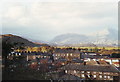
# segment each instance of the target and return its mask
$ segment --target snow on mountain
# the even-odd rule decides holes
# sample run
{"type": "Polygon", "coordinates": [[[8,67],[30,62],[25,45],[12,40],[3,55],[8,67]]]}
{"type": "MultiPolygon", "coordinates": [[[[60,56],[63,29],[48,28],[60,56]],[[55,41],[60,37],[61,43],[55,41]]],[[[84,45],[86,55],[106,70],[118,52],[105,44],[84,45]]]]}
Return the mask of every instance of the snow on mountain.
{"type": "Polygon", "coordinates": [[[117,46],[118,44],[118,31],[114,29],[110,28],[107,29],[105,29],[88,35],[85,35],[77,34],[73,33],[63,34],[55,37],[51,42],[52,43],[59,45],[64,45],[69,44],[70,45],[74,45],[79,44],[77,45],[86,44],[90,44],[88,45],[93,44],[100,46],[109,46],[107,45],[112,46],[117,46]]]}
{"type": "Polygon", "coordinates": [[[67,33],[69,34],[63,34],[55,37],[51,42],[53,42],[59,44],[68,44],[81,43],[86,43],[88,39],[87,40],[87,36],[83,35],[76,34],[72,33],[67,33]]]}
{"type": "Polygon", "coordinates": [[[110,28],[106,29],[105,29],[94,33],[90,35],[87,36],[91,37],[95,37],[93,38],[94,42],[93,40],[94,44],[106,44],[110,45],[114,44],[118,44],[118,31],[114,29],[110,28]]]}

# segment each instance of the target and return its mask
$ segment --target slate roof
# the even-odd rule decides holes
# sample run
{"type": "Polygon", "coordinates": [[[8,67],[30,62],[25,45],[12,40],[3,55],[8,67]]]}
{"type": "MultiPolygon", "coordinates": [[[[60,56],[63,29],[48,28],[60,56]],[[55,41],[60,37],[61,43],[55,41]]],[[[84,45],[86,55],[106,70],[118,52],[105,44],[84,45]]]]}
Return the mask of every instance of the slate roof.
{"type": "Polygon", "coordinates": [[[55,53],[81,53],[77,50],[71,50],[59,49],[60,50],[55,50],[54,54],[55,53]]]}
{"type": "Polygon", "coordinates": [[[73,75],[67,74],[64,75],[58,79],[67,80],[83,80],[81,78],[73,75]]]}
{"type": "Polygon", "coordinates": [[[72,64],[68,64],[60,68],[60,69],[67,70],[73,70],[86,71],[90,71],[103,72],[118,72],[116,73],[120,72],[119,70],[111,65],[107,66],[93,65],[85,65],[79,64],[81,65],[70,63],[72,64]]]}

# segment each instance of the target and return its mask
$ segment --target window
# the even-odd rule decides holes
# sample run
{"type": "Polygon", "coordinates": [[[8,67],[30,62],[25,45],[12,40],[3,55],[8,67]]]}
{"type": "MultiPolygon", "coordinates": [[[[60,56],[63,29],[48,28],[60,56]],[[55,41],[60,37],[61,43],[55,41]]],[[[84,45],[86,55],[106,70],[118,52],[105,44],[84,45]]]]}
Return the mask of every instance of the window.
{"type": "Polygon", "coordinates": [[[110,79],[110,76],[108,76],[108,79],[110,79]]]}
{"type": "Polygon", "coordinates": [[[102,72],[99,72],[99,74],[102,74],[102,72]]]}
{"type": "Polygon", "coordinates": [[[9,52],[9,57],[11,55],[9,52]]]}
{"type": "Polygon", "coordinates": [[[95,79],[96,77],[96,75],[92,75],[94,76],[95,79]]]}
{"type": "Polygon", "coordinates": [[[67,73],[67,70],[65,70],[65,73],[67,73]]]}
{"type": "Polygon", "coordinates": [[[42,64],[40,62],[37,64],[42,64]]]}
{"type": "Polygon", "coordinates": [[[46,58],[46,56],[43,57],[46,58]]]}
{"type": "Polygon", "coordinates": [[[103,77],[106,78],[106,76],[103,77]]]}
{"type": "Polygon", "coordinates": [[[84,71],[81,71],[81,73],[84,73],[84,71]]]}
{"type": "Polygon", "coordinates": [[[54,59],[59,59],[57,57],[54,59]]]}
{"type": "Polygon", "coordinates": [[[32,64],[35,64],[33,61],[32,64]]]}
{"type": "Polygon", "coordinates": [[[96,72],[92,72],[95,74],[96,74],[96,72]]]}
{"type": "Polygon", "coordinates": [[[69,55],[67,52],[67,57],[69,55]]]}
{"type": "Polygon", "coordinates": [[[76,73],[76,70],[74,70],[74,73],[76,73]]]}
{"type": "Polygon", "coordinates": [[[18,54],[21,55],[21,53],[18,54]]]}
{"type": "Polygon", "coordinates": [[[86,72],[89,73],[91,72],[86,72]]]}
{"type": "Polygon", "coordinates": [[[82,76],[83,77],[85,77],[83,73],[82,76]]]}
{"type": "Polygon", "coordinates": [[[60,54],[57,55],[60,56],[60,54]]]}
{"type": "Polygon", "coordinates": [[[33,60],[34,59],[37,57],[33,56],[33,60]]]}
{"type": "Polygon", "coordinates": [[[16,56],[19,56],[17,54],[16,52],[16,56]]]}
{"type": "Polygon", "coordinates": [[[98,76],[101,78],[102,78],[102,75],[98,76]]]}

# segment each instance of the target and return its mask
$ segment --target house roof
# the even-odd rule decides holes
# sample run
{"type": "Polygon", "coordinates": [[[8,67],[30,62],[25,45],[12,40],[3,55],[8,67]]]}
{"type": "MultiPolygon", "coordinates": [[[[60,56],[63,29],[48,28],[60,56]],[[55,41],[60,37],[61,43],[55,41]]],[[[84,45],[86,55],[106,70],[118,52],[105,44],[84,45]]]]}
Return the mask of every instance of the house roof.
{"type": "Polygon", "coordinates": [[[79,64],[81,65],[70,63],[72,64],[68,64],[64,66],[61,68],[59,69],[68,70],[73,70],[86,71],[90,71],[103,72],[120,72],[118,69],[111,65],[107,66],[93,65],[87,65],[79,64]]]}
{"type": "Polygon", "coordinates": [[[81,53],[77,50],[70,50],[62,49],[58,49],[57,51],[56,49],[54,53],[81,53]]]}
{"type": "Polygon", "coordinates": [[[96,61],[92,60],[88,61],[85,63],[88,65],[98,65],[98,63],[96,61]]]}
{"type": "Polygon", "coordinates": [[[104,60],[94,61],[96,60],[89,60],[91,61],[86,61],[86,64],[89,65],[96,65],[105,66],[109,66],[109,63],[104,60]]]}
{"type": "Polygon", "coordinates": [[[58,79],[67,80],[83,80],[81,78],[73,75],[67,74],[64,75],[58,79]]]}
{"type": "Polygon", "coordinates": [[[35,53],[22,53],[22,55],[36,55],[47,56],[51,56],[53,54],[46,53],[39,52],[35,53]]]}

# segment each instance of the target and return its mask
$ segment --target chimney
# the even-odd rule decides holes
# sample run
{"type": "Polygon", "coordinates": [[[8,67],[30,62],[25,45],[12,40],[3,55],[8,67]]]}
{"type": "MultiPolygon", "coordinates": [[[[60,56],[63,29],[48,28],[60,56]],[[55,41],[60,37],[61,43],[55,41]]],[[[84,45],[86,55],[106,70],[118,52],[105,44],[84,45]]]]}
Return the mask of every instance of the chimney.
{"type": "Polygon", "coordinates": [[[86,62],[84,62],[84,65],[86,65],[86,62]]]}

